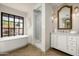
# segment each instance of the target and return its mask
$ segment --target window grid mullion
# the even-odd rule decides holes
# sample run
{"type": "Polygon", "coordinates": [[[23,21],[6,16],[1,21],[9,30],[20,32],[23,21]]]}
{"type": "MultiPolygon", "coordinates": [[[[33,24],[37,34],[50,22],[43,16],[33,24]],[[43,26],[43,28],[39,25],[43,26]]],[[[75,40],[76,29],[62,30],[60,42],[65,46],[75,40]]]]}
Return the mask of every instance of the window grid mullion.
{"type": "Polygon", "coordinates": [[[14,17],[14,33],[13,33],[15,37],[15,15],[14,17]]]}
{"type": "Polygon", "coordinates": [[[18,17],[19,21],[19,24],[18,33],[20,36],[20,17],[18,17]]]}
{"type": "Polygon", "coordinates": [[[22,36],[24,33],[24,18],[22,19],[23,21],[23,25],[22,36]]]}
{"type": "Polygon", "coordinates": [[[9,24],[9,17],[10,17],[8,13],[8,36],[10,36],[9,31],[10,31],[9,24]]]}
{"type": "Polygon", "coordinates": [[[2,24],[3,20],[2,22],[3,18],[3,13],[1,13],[1,37],[3,37],[3,22],[2,24]]]}

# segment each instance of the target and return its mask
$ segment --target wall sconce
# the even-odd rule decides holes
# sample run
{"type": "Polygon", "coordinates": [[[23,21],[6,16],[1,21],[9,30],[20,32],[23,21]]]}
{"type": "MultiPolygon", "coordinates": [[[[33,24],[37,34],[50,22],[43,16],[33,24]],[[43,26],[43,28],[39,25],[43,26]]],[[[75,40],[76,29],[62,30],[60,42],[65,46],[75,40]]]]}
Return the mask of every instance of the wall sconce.
{"type": "Polygon", "coordinates": [[[53,21],[54,17],[52,16],[51,15],[52,22],[53,24],[53,21]]]}
{"type": "Polygon", "coordinates": [[[54,18],[52,15],[51,19],[53,20],[54,18]]]}
{"type": "Polygon", "coordinates": [[[55,21],[56,15],[55,14],[52,14],[51,18],[53,23],[54,19],[55,21]]]}
{"type": "Polygon", "coordinates": [[[75,13],[78,13],[79,11],[79,7],[75,7],[74,10],[75,13]]]}
{"type": "Polygon", "coordinates": [[[77,16],[79,16],[79,7],[75,7],[74,10],[74,14],[77,16]]]}

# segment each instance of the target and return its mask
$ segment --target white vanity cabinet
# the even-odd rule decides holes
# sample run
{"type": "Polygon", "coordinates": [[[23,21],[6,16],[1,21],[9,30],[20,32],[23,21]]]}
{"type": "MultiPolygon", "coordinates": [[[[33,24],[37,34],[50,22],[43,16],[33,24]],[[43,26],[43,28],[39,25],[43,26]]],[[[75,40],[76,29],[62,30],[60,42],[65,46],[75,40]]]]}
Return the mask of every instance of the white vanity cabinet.
{"type": "Polygon", "coordinates": [[[77,34],[77,36],[75,35],[67,34],[69,35],[65,34],[52,34],[51,37],[51,47],[54,48],[55,48],[59,50],[67,53],[73,55],[79,55],[79,38],[77,34]]]}

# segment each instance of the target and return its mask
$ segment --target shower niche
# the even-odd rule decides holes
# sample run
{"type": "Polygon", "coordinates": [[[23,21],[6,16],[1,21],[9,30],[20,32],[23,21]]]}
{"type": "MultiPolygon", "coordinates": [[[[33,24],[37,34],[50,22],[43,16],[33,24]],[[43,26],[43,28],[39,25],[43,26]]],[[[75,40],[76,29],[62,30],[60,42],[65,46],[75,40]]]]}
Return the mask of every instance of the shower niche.
{"type": "Polygon", "coordinates": [[[34,14],[33,18],[34,17],[33,23],[34,27],[34,40],[37,42],[41,42],[41,31],[42,27],[41,29],[42,24],[41,26],[42,22],[41,24],[42,15],[41,17],[42,11],[41,10],[41,6],[39,6],[39,7],[33,10],[34,14]]]}

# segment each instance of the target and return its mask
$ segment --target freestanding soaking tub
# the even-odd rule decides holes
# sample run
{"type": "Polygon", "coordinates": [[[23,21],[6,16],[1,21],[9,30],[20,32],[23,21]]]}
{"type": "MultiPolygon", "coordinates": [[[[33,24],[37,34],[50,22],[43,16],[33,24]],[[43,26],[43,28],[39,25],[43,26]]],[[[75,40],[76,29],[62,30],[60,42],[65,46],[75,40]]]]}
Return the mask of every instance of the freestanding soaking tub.
{"type": "Polygon", "coordinates": [[[6,37],[0,38],[0,53],[4,53],[17,49],[27,45],[28,43],[28,35],[18,35],[20,36],[16,36],[6,37]]]}

